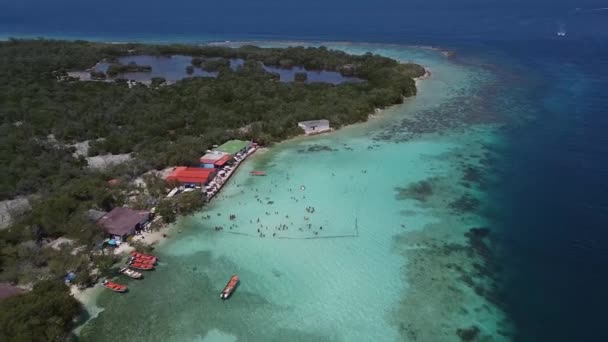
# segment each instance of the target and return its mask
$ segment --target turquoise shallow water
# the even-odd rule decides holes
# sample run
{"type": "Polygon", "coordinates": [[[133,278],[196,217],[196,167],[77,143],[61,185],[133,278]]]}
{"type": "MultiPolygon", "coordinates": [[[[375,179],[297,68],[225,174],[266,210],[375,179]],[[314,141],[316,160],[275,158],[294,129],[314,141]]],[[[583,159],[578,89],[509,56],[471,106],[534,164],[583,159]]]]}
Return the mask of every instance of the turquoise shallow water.
{"type": "Polygon", "coordinates": [[[370,51],[406,61],[411,59],[430,68],[433,77],[421,82],[419,96],[387,110],[367,123],[348,127],[332,134],[291,140],[254,155],[239,171],[205,211],[179,220],[176,231],[158,251],[162,261],[157,270],[146,274],[146,280],[130,283],[131,291],[122,297],[103,292],[97,303],[104,311],[82,329],[81,340],[178,341],[300,341],[334,341],[459,340],[458,329],[474,328],[495,340],[506,339],[510,329],[501,310],[490,301],[487,289],[492,287],[492,276],[472,271],[484,263],[465,236],[471,227],[482,226],[483,190],[477,178],[490,152],[487,147],[498,143],[495,125],[478,118],[490,117],[480,94],[481,89],[492,81],[492,75],[482,69],[457,64],[430,49],[395,46],[341,44],[333,46],[356,54],[370,51]],[[232,274],[238,274],[242,283],[230,301],[220,302],[218,293],[232,274]],[[266,170],[267,177],[249,177],[252,169],[266,170]],[[423,181],[429,187],[412,191],[412,185],[423,181]]]}

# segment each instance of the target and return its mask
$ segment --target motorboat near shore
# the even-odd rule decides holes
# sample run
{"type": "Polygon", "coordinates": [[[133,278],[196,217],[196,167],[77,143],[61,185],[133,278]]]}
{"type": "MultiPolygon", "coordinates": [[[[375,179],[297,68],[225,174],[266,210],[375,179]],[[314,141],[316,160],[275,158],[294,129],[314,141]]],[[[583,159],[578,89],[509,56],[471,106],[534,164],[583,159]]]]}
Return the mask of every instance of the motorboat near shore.
{"type": "Polygon", "coordinates": [[[140,262],[137,260],[130,260],[128,263],[129,267],[139,270],[150,270],[154,269],[154,264],[150,263],[144,263],[140,262]]]}
{"type": "Polygon", "coordinates": [[[119,284],[111,281],[105,280],[102,283],[103,286],[115,292],[123,293],[127,291],[128,289],[129,288],[125,285],[119,284]]]}
{"type": "Polygon", "coordinates": [[[126,267],[122,267],[119,271],[119,273],[123,274],[131,278],[136,279],[141,279],[143,276],[143,274],[134,270],[132,270],[126,267]]]}
{"type": "Polygon", "coordinates": [[[229,298],[238,285],[239,281],[239,279],[237,275],[233,275],[221,293],[220,296],[221,299],[224,300],[229,298]]]}
{"type": "Polygon", "coordinates": [[[256,170],[250,172],[250,174],[254,176],[264,176],[267,174],[263,171],[254,171],[256,170]]]}
{"type": "Polygon", "coordinates": [[[133,251],[130,253],[132,257],[139,259],[153,260],[154,262],[154,263],[159,260],[158,259],[156,256],[149,254],[142,253],[135,251],[133,251]]]}
{"type": "Polygon", "coordinates": [[[143,259],[135,257],[130,257],[129,259],[130,263],[131,261],[139,263],[146,264],[154,265],[156,262],[155,260],[151,259],[143,259]]]}

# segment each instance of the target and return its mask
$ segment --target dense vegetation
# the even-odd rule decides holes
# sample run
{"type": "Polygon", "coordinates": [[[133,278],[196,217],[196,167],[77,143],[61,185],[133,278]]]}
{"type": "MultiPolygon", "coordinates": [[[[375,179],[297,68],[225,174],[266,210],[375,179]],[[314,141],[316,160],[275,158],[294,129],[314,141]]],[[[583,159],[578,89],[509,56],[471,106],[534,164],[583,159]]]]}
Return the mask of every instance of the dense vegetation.
{"type": "Polygon", "coordinates": [[[204,70],[209,72],[218,71],[230,67],[230,60],[223,58],[208,58],[194,57],[190,63],[194,66],[199,67],[204,70]]]}
{"type": "Polygon", "coordinates": [[[307,79],[307,73],[305,72],[297,72],[294,76],[294,80],[297,82],[305,82],[307,79]]]}
{"type": "MultiPolygon", "coordinates": [[[[416,90],[412,77],[421,76],[425,70],[416,64],[400,64],[395,60],[371,54],[356,56],[323,48],[264,49],[246,45],[238,49],[216,46],[107,44],[80,41],[12,40],[0,43],[0,190],[0,200],[26,195],[34,195],[31,211],[8,229],[0,231],[0,281],[27,282],[42,278],[59,279],[69,270],[79,273],[79,282],[85,284],[91,267],[106,269],[113,260],[90,254],[100,237],[99,229],[86,219],[86,209],[110,210],[129,201],[132,207],[148,208],[154,204],[167,222],[174,220],[176,213],[191,213],[202,205],[201,198],[194,192],[169,200],[162,200],[166,186],[163,180],[152,177],[145,177],[146,191],[132,184],[131,180],[149,170],[178,165],[193,165],[207,148],[232,138],[252,139],[261,144],[267,144],[301,134],[297,121],[326,118],[336,127],[366,120],[372,109],[402,102],[403,97],[414,95],[416,90]],[[220,72],[217,78],[188,78],[166,87],[163,78],[155,78],[150,86],[139,85],[131,88],[124,80],[112,82],[80,82],[66,76],[68,70],[84,70],[102,60],[116,61],[118,57],[134,53],[158,55],[193,55],[192,66],[220,72]],[[366,79],[361,83],[327,84],[285,83],[277,82],[277,75],[265,71],[259,62],[284,68],[303,66],[310,70],[331,70],[366,79]],[[133,153],[134,161],[103,171],[89,170],[85,156],[74,157],[72,143],[90,141],[89,155],[133,153]],[[45,241],[65,236],[86,247],[75,255],[44,247],[45,241]],[[242,58],[245,64],[235,71],[227,67],[230,58],[242,58]],[[117,185],[107,180],[120,179],[117,185]]],[[[60,309],[66,316],[54,314],[56,302],[51,298],[41,302],[39,312],[17,325],[11,317],[21,317],[33,309],[41,293],[36,290],[32,293],[5,302],[24,307],[12,315],[5,315],[4,304],[0,321],[3,333],[18,336],[23,340],[49,340],[66,325],[71,306],[60,309]]],[[[143,70],[145,66],[112,64],[108,74],[132,69],[143,70]]],[[[43,284],[50,291],[57,291],[48,283],[43,284]]]]}
{"type": "Polygon", "coordinates": [[[135,152],[142,169],[161,168],[169,165],[194,163],[201,151],[215,143],[234,137],[250,138],[263,143],[284,139],[299,133],[296,122],[307,119],[328,118],[335,127],[364,120],[373,109],[401,102],[404,95],[409,96],[416,92],[412,77],[424,72],[418,65],[399,65],[395,60],[373,55],[353,56],[323,48],[264,49],[248,46],[237,49],[222,47],[124,45],[81,42],[33,41],[11,41],[0,43],[0,140],[0,166],[5,176],[0,179],[0,199],[59,187],[67,179],[78,176],[85,165],[82,160],[73,159],[64,144],[101,138],[106,140],[93,142],[92,154],[135,152]],[[111,59],[134,51],[155,54],[187,53],[198,56],[240,57],[248,61],[237,72],[224,68],[217,79],[199,78],[187,79],[169,87],[136,87],[129,89],[124,83],[78,82],[57,82],[57,75],[69,69],[84,69],[105,58],[111,59]],[[252,61],[262,61],[269,65],[293,64],[332,70],[354,65],[354,75],[370,80],[366,83],[334,85],[324,84],[287,84],[275,82],[273,76],[252,61]],[[47,134],[52,134],[61,144],[48,144],[47,134]],[[236,129],[249,125],[250,129],[245,133],[236,129]]]}
{"type": "Polygon", "coordinates": [[[45,280],[37,283],[31,292],[4,300],[0,302],[0,341],[36,342],[57,341],[63,341],[66,333],[72,326],[73,318],[81,311],[81,306],[74,298],[70,296],[67,287],[58,282],[45,280]]]}

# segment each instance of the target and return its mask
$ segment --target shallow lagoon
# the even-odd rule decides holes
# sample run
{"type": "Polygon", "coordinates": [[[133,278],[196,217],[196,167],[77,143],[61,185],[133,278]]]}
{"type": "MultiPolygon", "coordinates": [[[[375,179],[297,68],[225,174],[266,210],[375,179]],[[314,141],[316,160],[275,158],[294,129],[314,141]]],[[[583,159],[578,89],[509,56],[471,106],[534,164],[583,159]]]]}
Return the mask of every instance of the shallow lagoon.
{"type": "Polygon", "coordinates": [[[367,45],[336,45],[353,54],[369,51],[404,60],[414,60],[430,68],[434,76],[420,84],[420,94],[365,124],[352,126],[329,135],[295,139],[256,155],[240,169],[220,195],[202,212],[180,220],[168,241],[157,250],[162,261],[156,271],[147,273],[145,281],[130,281],[131,292],[124,296],[103,292],[98,301],[104,311],[83,328],[83,340],[179,341],[190,340],[215,341],[253,340],[268,341],[334,341],[460,340],[460,335],[473,332],[495,340],[506,339],[510,329],[502,311],[483,294],[492,288],[492,276],[473,274],[474,267],[485,263],[471,244],[470,228],[486,224],[473,204],[483,202],[484,195],[475,177],[467,177],[467,169],[483,173],[489,145],[497,144],[494,124],[467,124],[466,114],[483,114],[487,108],[475,98],[492,76],[483,70],[455,64],[436,51],[395,46],[367,45]],[[229,302],[220,302],[218,293],[232,274],[238,274],[243,281],[229,302]],[[432,188],[419,197],[408,189],[424,180],[432,188]],[[250,169],[266,170],[268,177],[250,177],[250,169]],[[478,201],[462,202],[465,195],[478,201]],[[216,226],[224,226],[224,231],[214,231],[216,226]],[[236,214],[236,220],[229,220],[229,214],[236,214]]]}
{"type": "MultiPolygon", "coordinates": [[[[118,57],[118,61],[122,64],[128,64],[133,62],[139,65],[148,65],[152,67],[151,72],[137,72],[120,74],[115,78],[123,78],[143,82],[147,82],[156,77],[162,77],[171,82],[175,82],[190,77],[217,77],[218,72],[211,72],[205,71],[200,68],[194,68],[193,74],[186,73],[186,67],[191,65],[192,56],[182,55],[162,56],[140,55],[118,57]]],[[[306,83],[325,83],[334,84],[363,82],[363,80],[355,77],[342,76],[339,72],[331,71],[310,71],[302,67],[295,67],[288,69],[284,69],[272,66],[262,65],[267,72],[279,73],[281,82],[293,82],[296,73],[303,72],[307,73],[307,77],[306,83]]],[[[101,71],[106,72],[110,64],[106,62],[99,62],[93,69],[97,71],[101,71]]],[[[231,69],[235,70],[244,63],[242,59],[230,59],[230,65],[231,69]]]]}

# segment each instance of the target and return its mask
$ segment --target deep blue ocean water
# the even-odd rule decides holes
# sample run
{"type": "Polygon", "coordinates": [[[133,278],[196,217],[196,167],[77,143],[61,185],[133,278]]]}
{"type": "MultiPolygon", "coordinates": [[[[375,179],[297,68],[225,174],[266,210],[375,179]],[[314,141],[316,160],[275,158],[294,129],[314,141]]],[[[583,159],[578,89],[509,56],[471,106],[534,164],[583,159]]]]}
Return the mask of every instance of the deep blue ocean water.
{"type": "Polygon", "coordinates": [[[503,77],[494,102],[497,112],[513,114],[514,120],[504,128],[505,144],[495,165],[500,181],[491,188],[493,200],[491,213],[497,226],[497,263],[502,271],[502,302],[517,327],[517,341],[607,341],[608,333],[604,326],[608,295],[608,109],[608,11],[599,9],[608,6],[605,1],[494,1],[468,0],[455,2],[447,0],[413,1],[382,0],[373,2],[351,1],[234,1],[213,4],[194,0],[156,1],[124,1],[108,0],[98,3],[69,0],[46,1],[26,0],[12,1],[0,0],[0,36],[33,36],[83,38],[103,40],[189,41],[265,39],[369,41],[441,46],[453,50],[458,61],[484,65],[503,77]],[[566,36],[557,38],[556,31],[565,30],[566,36]]]}

